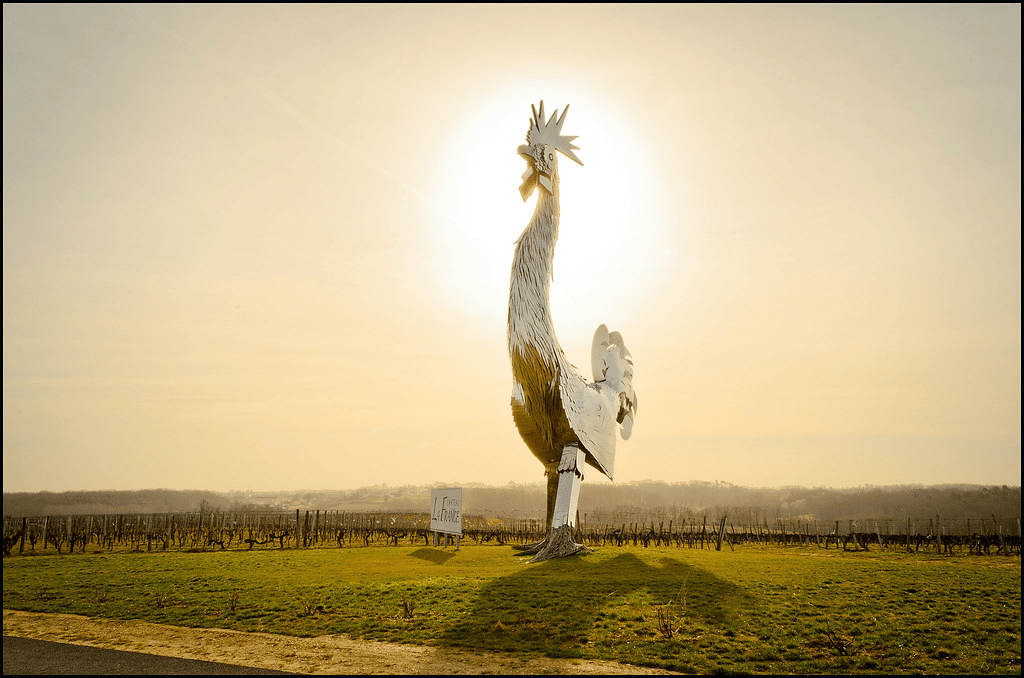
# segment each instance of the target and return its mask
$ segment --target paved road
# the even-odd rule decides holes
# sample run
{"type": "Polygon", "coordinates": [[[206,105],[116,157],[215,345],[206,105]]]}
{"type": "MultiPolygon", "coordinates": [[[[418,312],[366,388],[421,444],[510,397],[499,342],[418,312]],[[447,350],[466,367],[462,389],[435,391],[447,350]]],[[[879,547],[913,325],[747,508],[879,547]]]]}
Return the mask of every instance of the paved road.
{"type": "Polygon", "coordinates": [[[238,666],[223,663],[168,657],[135,652],[114,650],[16,637],[3,636],[3,675],[10,675],[299,675],[278,671],[238,666]]]}

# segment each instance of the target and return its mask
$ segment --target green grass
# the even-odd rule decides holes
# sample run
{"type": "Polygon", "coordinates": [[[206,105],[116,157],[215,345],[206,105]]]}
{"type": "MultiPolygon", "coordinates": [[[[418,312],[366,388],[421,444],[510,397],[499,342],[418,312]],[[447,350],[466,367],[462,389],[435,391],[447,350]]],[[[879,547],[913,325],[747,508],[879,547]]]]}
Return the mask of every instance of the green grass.
{"type": "Polygon", "coordinates": [[[671,548],[602,548],[592,554],[526,566],[510,547],[468,545],[457,551],[417,547],[234,551],[195,553],[98,553],[5,557],[3,569],[4,608],[308,636],[343,632],[359,638],[554,657],[599,658],[698,673],[1020,673],[1021,637],[1020,558],[1000,556],[945,556],[891,552],[848,553],[807,548],[744,547],[723,552],[671,548]]]}

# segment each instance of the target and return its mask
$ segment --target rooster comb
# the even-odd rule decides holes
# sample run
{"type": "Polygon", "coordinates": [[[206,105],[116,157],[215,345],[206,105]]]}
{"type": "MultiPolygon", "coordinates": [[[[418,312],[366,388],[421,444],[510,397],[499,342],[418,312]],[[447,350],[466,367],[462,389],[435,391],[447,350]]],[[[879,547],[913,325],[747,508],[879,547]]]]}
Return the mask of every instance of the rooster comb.
{"type": "Polygon", "coordinates": [[[557,109],[545,123],[544,104],[541,100],[539,110],[531,104],[533,115],[527,137],[527,143],[531,145],[546,145],[560,152],[567,157],[581,165],[583,164],[573,151],[580,148],[571,143],[578,136],[562,136],[561,131],[569,107],[567,104],[560,118],[557,109]]]}

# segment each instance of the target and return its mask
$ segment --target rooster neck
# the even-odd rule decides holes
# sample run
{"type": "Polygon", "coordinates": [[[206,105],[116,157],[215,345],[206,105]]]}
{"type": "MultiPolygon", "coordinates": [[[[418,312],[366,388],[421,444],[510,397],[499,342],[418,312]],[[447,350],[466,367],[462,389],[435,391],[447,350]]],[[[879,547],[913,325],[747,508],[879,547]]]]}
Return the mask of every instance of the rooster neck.
{"type": "Polygon", "coordinates": [[[548,288],[553,276],[553,258],[558,236],[559,218],[559,201],[557,193],[551,194],[542,191],[530,222],[517,241],[513,263],[513,273],[518,269],[528,268],[540,274],[539,278],[544,288],[546,302],[548,288]]]}
{"type": "Polygon", "coordinates": [[[511,276],[508,321],[508,340],[510,353],[522,353],[529,347],[535,348],[543,361],[554,372],[564,358],[555,336],[549,301],[550,284],[553,277],[553,257],[558,234],[559,214],[558,175],[552,175],[553,193],[538,187],[537,205],[530,222],[516,243],[511,276]]]}

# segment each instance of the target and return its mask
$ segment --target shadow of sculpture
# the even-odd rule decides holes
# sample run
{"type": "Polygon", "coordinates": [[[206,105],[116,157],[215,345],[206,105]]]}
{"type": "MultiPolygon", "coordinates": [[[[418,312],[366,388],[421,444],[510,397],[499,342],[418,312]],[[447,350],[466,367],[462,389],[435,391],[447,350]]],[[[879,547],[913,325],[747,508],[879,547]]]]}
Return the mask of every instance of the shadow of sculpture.
{"type": "Polygon", "coordinates": [[[675,621],[686,624],[728,629],[737,624],[737,611],[751,604],[750,596],[742,589],[704,570],[670,557],[661,558],[659,566],[653,566],[627,552],[605,560],[586,556],[550,560],[524,568],[516,574],[495,580],[483,588],[467,613],[443,632],[438,642],[448,647],[516,651],[533,651],[552,657],[580,657],[595,631],[621,636],[623,643],[665,640],[670,637],[660,628],[657,609],[670,610],[675,621]],[[644,600],[644,613],[636,614],[637,596],[644,600]]]}
{"type": "Polygon", "coordinates": [[[409,554],[410,556],[438,564],[442,564],[446,562],[450,559],[455,556],[454,552],[441,551],[436,548],[421,548],[409,554]]]}

